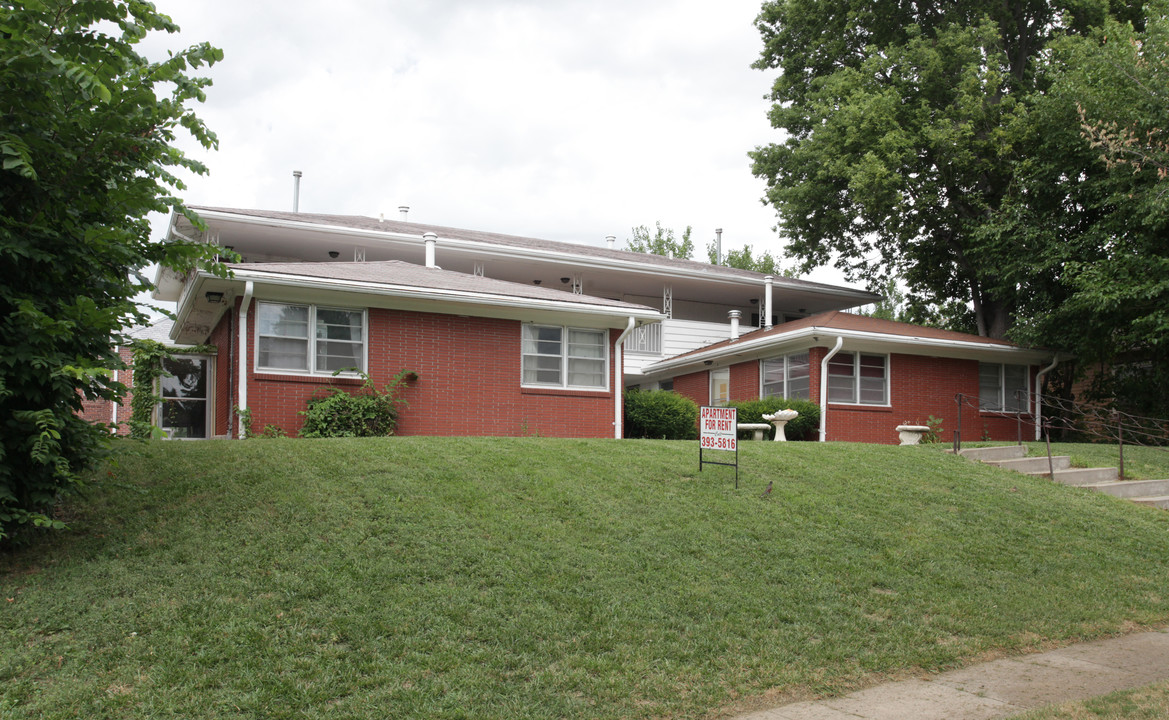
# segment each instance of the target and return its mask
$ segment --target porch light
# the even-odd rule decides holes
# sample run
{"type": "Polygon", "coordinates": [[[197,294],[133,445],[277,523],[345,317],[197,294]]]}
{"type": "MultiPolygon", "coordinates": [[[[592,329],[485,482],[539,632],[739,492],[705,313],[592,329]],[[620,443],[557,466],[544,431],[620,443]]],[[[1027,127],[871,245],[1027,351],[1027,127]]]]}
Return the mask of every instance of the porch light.
{"type": "Polygon", "coordinates": [[[205,298],[208,303],[213,304],[219,304],[223,301],[224,294],[223,292],[209,291],[205,293],[205,298]]]}
{"type": "Polygon", "coordinates": [[[328,255],[330,258],[335,259],[340,256],[338,251],[330,251],[329,250],[328,255]]]}

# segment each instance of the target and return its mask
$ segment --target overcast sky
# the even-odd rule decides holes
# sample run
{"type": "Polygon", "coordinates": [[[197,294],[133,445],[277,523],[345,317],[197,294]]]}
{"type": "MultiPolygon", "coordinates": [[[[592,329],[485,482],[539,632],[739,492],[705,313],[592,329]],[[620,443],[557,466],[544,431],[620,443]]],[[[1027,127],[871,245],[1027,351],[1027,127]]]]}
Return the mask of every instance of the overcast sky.
{"type": "MultiPolygon", "coordinates": [[[[224,50],[225,59],[208,73],[215,81],[198,113],[219,137],[219,151],[207,153],[187,139],[180,146],[209,165],[210,176],[189,179],[188,204],[291,210],[293,170],[301,170],[300,211],[398,218],[398,205],[409,205],[411,221],[600,245],[610,233],[622,244],[636,225],[691,226],[699,260],[717,228],[723,228],[724,250],[749,244],[757,251],[782,252],[773,210],[761,203],[765,185],[751,174],[747,151],[780,138],[768,123],[766,94],[774,73],[750,69],[762,45],[753,23],[761,0],[638,0],[402,0],[376,1],[159,0],[158,6],[182,27],[181,35],[152,37],[143,48],[153,58],[162,50],[207,41],[224,50]]],[[[834,270],[821,270],[808,278],[841,283],[834,270]]]]}

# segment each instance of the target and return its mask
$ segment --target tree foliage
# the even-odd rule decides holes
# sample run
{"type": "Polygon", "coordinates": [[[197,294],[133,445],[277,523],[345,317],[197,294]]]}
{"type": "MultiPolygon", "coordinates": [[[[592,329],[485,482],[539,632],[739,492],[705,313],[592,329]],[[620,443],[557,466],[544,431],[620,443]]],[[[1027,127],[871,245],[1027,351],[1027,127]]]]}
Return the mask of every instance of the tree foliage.
{"type": "Polygon", "coordinates": [[[1052,88],[1032,109],[1046,138],[1057,135],[1050,128],[1071,126],[1082,168],[1065,168],[1056,176],[1056,163],[1033,160],[1034,168],[1052,167],[1031,183],[1032,193],[1054,192],[1065,201],[1064,212],[1042,217],[1033,214],[1027,221],[1057,229],[1063,242],[1050,244],[1047,264],[1058,266],[1062,292],[1055,302],[1023,319],[1018,336],[1031,342],[1070,351],[1082,364],[1096,366],[1097,396],[1116,399],[1128,410],[1169,417],[1169,324],[1169,150],[1169,129],[1166,124],[1169,101],[1169,19],[1165,2],[1150,4],[1144,30],[1110,19],[1086,37],[1066,37],[1053,44],[1052,88]]]}
{"type": "Polygon", "coordinates": [[[632,229],[633,237],[626,242],[628,251],[661,255],[665,257],[680,259],[691,259],[694,251],[694,247],[691,237],[692,228],[688,225],[683,232],[680,239],[675,238],[674,229],[664,229],[659,220],[655,224],[656,229],[652,233],[647,226],[639,226],[632,229]]]}
{"type": "MultiPolygon", "coordinates": [[[[753,252],[752,246],[748,244],[740,248],[728,251],[722,259],[721,265],[734,268],[758,272],[778,277],[795,277],[794,268],[784,269],[777,258],[770,253],[764,252],[756,256],[753,252]]],[[[708,261],[715,265],[720,264],[718,260],[718,248],[713,240],[707,247],[708,261]]]]}
{"type": "Polygon", "coordinates": [[[111,370],[121,366],[112,346],[124,341],[123,330],[149,318],[132,298],[151,284],[139,271],[152,262],[183,269],[200,262],[222,273],[206,246],[150,242],[147,213],[185,210],[174,193],[184,186],[172,172],[179,167],[201,174],[206,168],[171,146],[180,126],[205,147],[214,147],[217,140],[187,106],[203,100],[208,80],[190,77],[187,71],[221,60],[222,52],[204,43],[152,63],[138,53],[135,46],[151,31],[174,32],[179,28],[147,2],[111,0],[0,3],[0,256],[6,271],[0,275],[0,521],[0,542],[22,526],[60,526],[50,517],[60,494],[80,488],[80,472],[93,462],[107,433],[78,419],[82,398],[116,398],[125,388],[109,380],[111,370]]]}
{"type": "Polygon", "coordinates": [[[1141,5],[1099,0],[966,0],[946,4],[859,0],[776,0],[765,3],[757,22],[765,47],[756,67],[781,70],[772,90],[771,122],[786,132],[786,141],[753,151],[754,172],[768,183],[767,200],[777,208],[790,250],[808,268],[834,261],[849,277],[878,287],[886,277],[898,276],[907,284],[912,307],[941,307],[956,300],[970,304],[979,334],[1004,337],[1018,316],[1030,314],[1036,303],[1050,303],[1060,281],[1048,246],[1092,221],[1091,208],[1067,208],[1079,172],[1036,194],[1038,177],[1082,168],[1086,147],[1066,124],[1045,129],[1032,111],[1052,83],[1051,43],[1061,37],[1086,37],[1110,19],[1142,24],[1141,5]],[[1075,221],[1054,225],[1031,222],[1036,215],[1065,214],[1072,210],[1075,221]]]}

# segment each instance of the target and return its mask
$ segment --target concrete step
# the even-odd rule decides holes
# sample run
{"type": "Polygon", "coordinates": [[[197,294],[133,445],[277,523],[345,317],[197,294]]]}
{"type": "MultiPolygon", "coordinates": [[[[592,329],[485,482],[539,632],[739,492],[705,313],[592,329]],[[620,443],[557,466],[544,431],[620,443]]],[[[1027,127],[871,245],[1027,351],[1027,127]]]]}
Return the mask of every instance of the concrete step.
{"type": "MultiPolygon", "coordinates": [[[[1076,468],[1072,469],[1056,470],[1054,474],[1054,480],[1063,484],[1078,486],[1107,482],[1117,480],[1118,474],[1117,468],[1076,468]]],[[[1026,474],[1041,476],[1048,476],[1047,470],[1037,472],[1031,472],[1026,474]]]]}
{"type": "Polygon", "coordinates": [[[1133,499],[1138,498],[1169,496],[1169,480],[1118,480],[1109,482],[1093,483],[1081,486],[1090,488],[1116,497],[1133,499]]]}
{"type": "Polygon", "coordinates": [[[959,455],[974,460],[980,461],[1003,460],[1021,458],[1025,456],[1027,452],[1027,448],[1023,446],[1013,445],[1007,446],[997,446],[977,448],[966,448],[959,451],[959,455]]]}
{"type": "MultiPolygon", "coordinates": [[[[1024,473],[1039,472],[1048,473],[1049,465],[1047,456],[1041,457],[1029,457],[1004,460],[993,460],[983,461],[987,464],[1024,473]]],[[[1053,456],[1050,463],[1056,471],[1071,468],[1070,456],[1053,456]]]]}
{"type": "Polygon", "coordinates": [[[1161,496],[1138,497],[1130,498],[1131,501],[1138,504],[1169,510],[1169,495],[1161,496]]]}

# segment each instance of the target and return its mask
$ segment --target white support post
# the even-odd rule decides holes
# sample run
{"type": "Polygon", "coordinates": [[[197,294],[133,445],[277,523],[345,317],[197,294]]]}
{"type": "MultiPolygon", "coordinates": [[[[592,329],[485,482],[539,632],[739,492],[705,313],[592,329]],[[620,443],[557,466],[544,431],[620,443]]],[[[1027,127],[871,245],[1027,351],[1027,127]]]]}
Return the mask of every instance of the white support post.
{"type": "Polygon", "coordinates": [[[668,318],[672,319],[672,285],[663,285],[663,306],[662,311],[666,316],[668,318]]]}

